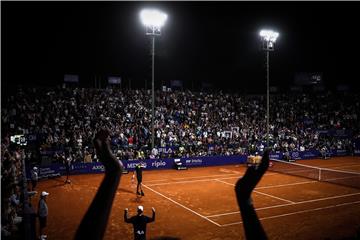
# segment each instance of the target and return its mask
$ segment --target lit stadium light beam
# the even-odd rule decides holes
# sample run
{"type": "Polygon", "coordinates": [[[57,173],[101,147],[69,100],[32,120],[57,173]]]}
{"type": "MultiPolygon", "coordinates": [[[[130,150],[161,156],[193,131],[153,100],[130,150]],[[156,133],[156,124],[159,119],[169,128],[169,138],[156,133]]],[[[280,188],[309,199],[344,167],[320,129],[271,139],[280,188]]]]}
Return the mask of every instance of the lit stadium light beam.
{"type": "Polygon", "coordinates": [[[152,9],[145,9],[140,12],[140,16],[142,23],[146,26],[159,28],[163,26],[164,26],[165,23],[167,19],[167,14],[164,13],[158,10],[152,9]]]}
{"type": "Polygon", "coordinates": [[[261,30],[260,33],[260,37],[264,40],[268,42],[275,43],[278,37],[279,37],[279,33],[271,30],[261,30]]]}

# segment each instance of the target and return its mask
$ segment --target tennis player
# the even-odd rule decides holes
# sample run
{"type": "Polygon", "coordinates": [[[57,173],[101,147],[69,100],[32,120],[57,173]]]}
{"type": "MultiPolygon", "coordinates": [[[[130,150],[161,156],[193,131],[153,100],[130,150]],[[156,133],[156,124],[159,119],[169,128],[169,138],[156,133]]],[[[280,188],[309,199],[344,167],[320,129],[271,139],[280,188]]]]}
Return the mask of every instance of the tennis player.
{"type": "Polygon", "coordinates": [[[144,195],[144,193],[142,189],[142,170],[144,167],[140,162],[135,168],[137,180],[137,193],[136,191],[137,195],[145,196],[144,195]],[[140,193],[139,191],[140,189],[140,193]]]}

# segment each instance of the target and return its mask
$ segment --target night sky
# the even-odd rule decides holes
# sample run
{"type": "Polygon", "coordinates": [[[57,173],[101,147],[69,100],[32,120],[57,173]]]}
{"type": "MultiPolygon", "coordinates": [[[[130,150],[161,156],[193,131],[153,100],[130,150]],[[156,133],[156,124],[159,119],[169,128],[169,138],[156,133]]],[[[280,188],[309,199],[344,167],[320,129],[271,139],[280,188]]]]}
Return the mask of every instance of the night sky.
{"type": "Polygon", "coordinates": [[[121,76],[125,88],[131,80],[131,87],[143,88],[147,79],[150,88],[151,68],[150,41],[139,18],[139,11],[146,7],[157,7],[168,14],[168,19],[160,37],[156,39],[155,81],[157,87],[172,80],[183,80],[186,88],[198,89],[202,81],[213,83],[216,89],[240,91],[264,90],[266,86],[265,71],[265,56],[260,47],[259,30],[265,26],[281,32],[274,51],[270,57],[270,83],[281,88],[292,84],[295,72],[323,72],[324,85],[330,87],[340,84],[356,85],[359,78],[360,59],[359,36],[359,3],[355,2],[211,2],[38,2],[1,2],[2,64],[2,89],[19,84],[32,85],[55,85],[62,82],[64,74],[78,74],[82,85],[93,86],[95,77],[106,81],[107,76],[121,76]]]}

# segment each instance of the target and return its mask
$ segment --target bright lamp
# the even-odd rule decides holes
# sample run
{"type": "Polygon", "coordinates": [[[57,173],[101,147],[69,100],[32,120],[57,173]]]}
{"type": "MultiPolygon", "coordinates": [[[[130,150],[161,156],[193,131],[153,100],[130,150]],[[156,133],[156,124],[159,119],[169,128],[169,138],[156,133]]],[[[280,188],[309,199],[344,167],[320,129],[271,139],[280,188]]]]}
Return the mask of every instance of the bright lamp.
{"type": "Polygon", "coordinates": [[[142,22],[145,26],[149,26],[159,28],[163,26],[164,25],[168,15],[158,10],[152,9],[145,9],[140,12],[140,17],[142,22]]]}
{"type": "Polygon", "coordinates": [[[275,43],[277,38],[278,38],[279,34],[280,33],[270,30],[261,30],[260,33],[260,37],[264,39],[265,41],[275,43]]]}

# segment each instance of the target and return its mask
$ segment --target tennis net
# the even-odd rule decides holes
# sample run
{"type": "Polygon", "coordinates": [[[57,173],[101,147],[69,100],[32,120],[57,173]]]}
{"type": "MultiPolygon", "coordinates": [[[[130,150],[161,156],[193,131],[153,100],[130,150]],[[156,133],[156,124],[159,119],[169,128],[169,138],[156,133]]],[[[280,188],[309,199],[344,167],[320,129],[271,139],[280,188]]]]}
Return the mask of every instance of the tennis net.
{"type": "Polygon", "coordinates": [[[269,171],[272,171],[290,175],[302,177],[312,179],[323,182],[327,182],[346,186],[360,189],[360,173],[358,172],[339,170],[324,168],[315,167],[296,163],[292,163],[280,160],[272,159],[273,165],[269,169],[269,171]]]}

